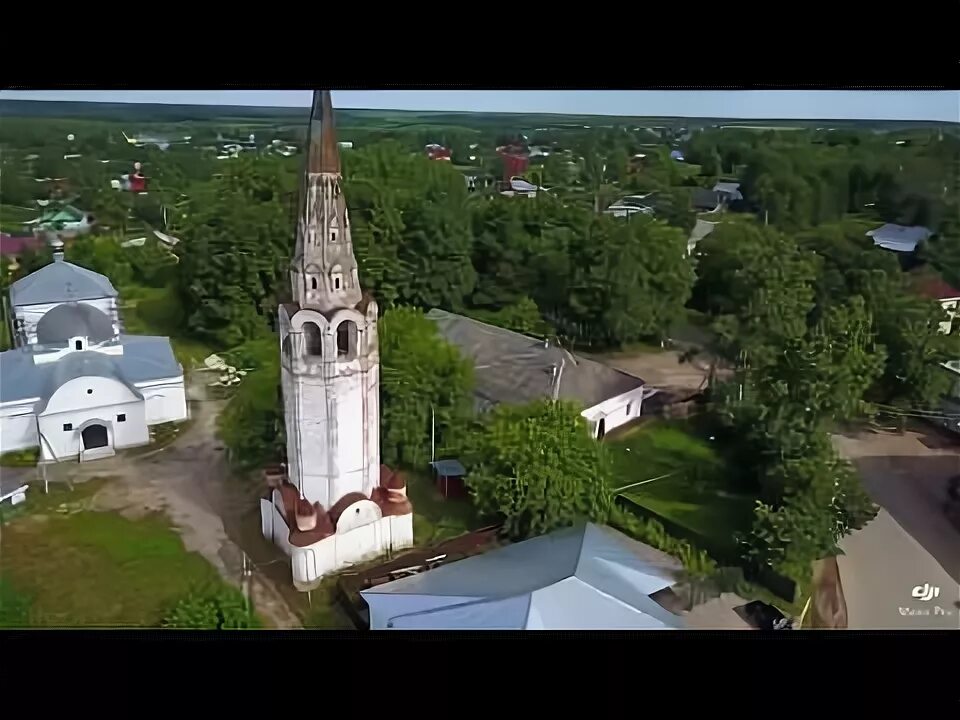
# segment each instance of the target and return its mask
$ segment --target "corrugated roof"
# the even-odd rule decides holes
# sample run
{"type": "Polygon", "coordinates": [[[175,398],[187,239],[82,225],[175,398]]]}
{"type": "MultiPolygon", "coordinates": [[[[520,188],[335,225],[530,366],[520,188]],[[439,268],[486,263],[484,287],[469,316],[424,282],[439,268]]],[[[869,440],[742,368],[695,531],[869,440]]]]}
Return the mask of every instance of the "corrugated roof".
{"type": "Polygon", "coordinates": [[[427,629],[668,629],[683,627],[684,621],[658,604],[650,595],[674,584],[680,576],[681,566],[675,559],[608,527],[586,523],[491,551],[361,592],[370,607],[372,628],[427,629]]]}
{"type": "Polygon", "coordinates": [[[544,348],[544,341],[434,308],[425,315],[436,323],[441,334],[447,341],[458,347],[464,356],[473,360],[475,367],[476,393],[483,406],[505,403],[522,403],[553,396],[555,382],[553,367],[557,368],[559,380],[558,398],[580,402],[587,408],[644,385],[641,379],[594,361],[577,356],[552,344],[544,348]]]}
{"type": "Polygon", "coordinates": [[[72,352],[56,362],[34,364],[33,357],[36,351],[30,346],[0,353],[0,403],[35,398],[45,401],[63,383],[73,378],[88,375],[117,378],[129,385],[182,376],[183,372],[174,355],[168,337],[120,335],[118,343],[123,347],[123,355],[109,355],[95,351],[72,352]]]}
{"type": "Polygon", "coordinates": [[[64,261],[54,261],[12,284],[10,288],[11,303],[16,306],[50,303],[66,302],[107,297],[117,297],[118,293],[107,277],[77,265],[64,261]]]}

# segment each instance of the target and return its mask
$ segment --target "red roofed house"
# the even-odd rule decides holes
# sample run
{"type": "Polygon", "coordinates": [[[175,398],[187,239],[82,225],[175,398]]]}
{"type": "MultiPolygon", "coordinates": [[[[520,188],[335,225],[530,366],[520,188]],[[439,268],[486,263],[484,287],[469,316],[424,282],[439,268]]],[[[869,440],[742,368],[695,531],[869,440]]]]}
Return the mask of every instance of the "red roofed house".
{"type": "Polygon", "coordinates": [[[938,301],[950,317],[947,321],[941,322],[940,326],[941,332],[948,334],[953,331],[953,321],[960,313],[960,291],[952,287],[938,275],[930,274],[917,275],[916,288],[921,295],[938,301]]]}
{"type": "Polygon", "coordinates": [[[438,160],[451,161],[451,150],[438,144],[430,144],[424,147],[429,159],[434,160],[438,160]]]}

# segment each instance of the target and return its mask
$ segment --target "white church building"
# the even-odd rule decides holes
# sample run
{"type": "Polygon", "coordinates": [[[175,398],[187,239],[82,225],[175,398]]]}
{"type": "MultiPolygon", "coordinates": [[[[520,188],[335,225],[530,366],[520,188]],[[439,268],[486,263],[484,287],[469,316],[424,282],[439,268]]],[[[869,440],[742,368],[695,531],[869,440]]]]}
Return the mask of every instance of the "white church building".
{"type": "Polygon", "coordinates": [[[10,287],[10,322],[14,348],[0,354],[0,453],[39,447],[39,462],[86,461],[114,455],[114,450],[150,443],[149,425],[185,420],[188,414],[183,372],[166,337],[123,335],[117,308],[118,293],[106,277],[68,262],[57,252],[52,263],[17,281],[10,287]]]}
{"type": "Polygon", "coordinates": [[[286,433],[286,476],[279,478],[261,500],[262,533],[290,555],[294,585],[309,591],[323,576],[342,568],[413,544],[413,517],[403,477],[380,464],[379,433],[379,361],[376,301],[361,289],[352,245],[349,215],[342,189],[339,154],[333,126],[333,110],[329,90],[314,93],[295,254],[291,268],[292,302],[279,307],[281,377],[286,433]]]}

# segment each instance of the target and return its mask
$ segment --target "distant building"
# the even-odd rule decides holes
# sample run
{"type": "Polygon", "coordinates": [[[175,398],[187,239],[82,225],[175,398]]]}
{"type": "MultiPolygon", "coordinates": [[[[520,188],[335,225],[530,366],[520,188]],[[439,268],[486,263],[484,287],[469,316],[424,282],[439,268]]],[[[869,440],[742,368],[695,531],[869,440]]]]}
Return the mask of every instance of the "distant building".
{"type": "Polygon", "coordinates": [[[503,165],[503,183],[508,184],[513,177],[521,177],[526,174],[529,166],[529,150],[523,145],[513,144],[515,145],[502,146],[497,148],[497,153],[501,157],[503,165]]]}
{"type": "Polygon", "coordinates": [[[721,207],[723,202],[720,193],[702,188],[694,188],[691,197],[691,205],[695,210],[703,212],[713,212],[718,211],[721,207]]]}
{"type": "Polygon", "coordinates": [[[875,246],[901,253],[911,253],[916,251],[918,245],[929,238],[932,233],[929,229],[921,226],[904,226],[888,223],[879,228],[867,232],[866,235],[872,238],[875,246]]]}
{"type": "Polygon", "coordinates": [[[960,290],[952,287],[937,274],[928,271],[919,273],[914,276],[914,286],[919,294],[925,297],[939,302],[948,316],[948,320],[940,323],[940,329],[942,333],[949,334],[955,329],[953,323],[960,313],[960,290]]]}
{"type": "Polygon", "coordinates": [[[451,161],[452,153],[450,149],[438,144],[430,144],[425,146],[425,151],[429,159],[434,160],[451,161]]]}
{"type": "Polygon", "coordinates": [[[579,403],[585,408],[581,414],[587,420],[592,436],[600,438],[611,430],[640,417],[644,400],[653,394],[641,379],[598,362],[578,356],[552,343],[437,309],[431,309],[426,316],[436,323],[441,335],[474,362],[476,383],[475,390],[477,410],[486,411],[501,403],[523,403],[543,398],[571,400],[579,403]]]}
{"type": "Polygon", "coordinates": [[[719,194],[722,201],[728,204],[744,200],[740,188],[740,183],[734,182],[719,182],[714,186],[713,191],[719,194]]]}

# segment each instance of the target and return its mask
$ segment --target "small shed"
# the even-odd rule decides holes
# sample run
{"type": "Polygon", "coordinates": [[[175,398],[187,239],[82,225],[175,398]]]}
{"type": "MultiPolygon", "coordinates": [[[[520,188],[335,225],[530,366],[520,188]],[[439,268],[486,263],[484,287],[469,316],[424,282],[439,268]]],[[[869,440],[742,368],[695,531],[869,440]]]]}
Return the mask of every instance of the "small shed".
{"type": "Polygon", "coordinates": [[[437,488],[445,498],[458,497],[465,497],[467,493],[464,481],[466,470],[459,460],[453,459],[436,460],[430,463],[433,470],[434,477],[437,488]]]}

